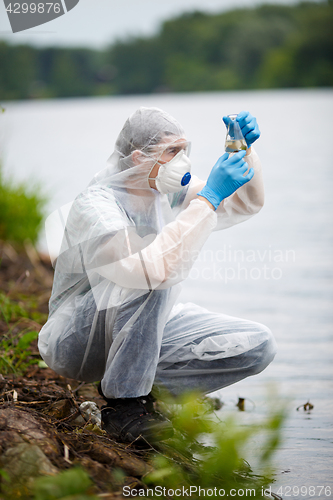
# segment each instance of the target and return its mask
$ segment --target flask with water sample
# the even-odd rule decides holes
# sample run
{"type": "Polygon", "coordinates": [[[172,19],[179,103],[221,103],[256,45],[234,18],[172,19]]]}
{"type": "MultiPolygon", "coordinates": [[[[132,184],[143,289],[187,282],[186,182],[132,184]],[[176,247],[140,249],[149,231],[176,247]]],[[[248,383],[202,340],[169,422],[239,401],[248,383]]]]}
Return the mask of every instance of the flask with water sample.
{"type": "Polygon", "coordinates": [[[225,143],[225,151],[228,153],[232,153],[247,149],[247,144],[245,140],[238,122],[236,120],[237,114],[231,114],[227,116],[230,120],[227,129],[227,133],[225,143]]]}

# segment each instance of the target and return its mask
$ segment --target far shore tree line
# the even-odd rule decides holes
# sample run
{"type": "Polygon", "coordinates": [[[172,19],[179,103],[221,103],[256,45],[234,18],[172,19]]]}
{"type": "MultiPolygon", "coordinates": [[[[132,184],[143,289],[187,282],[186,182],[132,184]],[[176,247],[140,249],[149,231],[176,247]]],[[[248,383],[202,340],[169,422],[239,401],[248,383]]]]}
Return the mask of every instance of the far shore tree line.
{"type": "Polygon", "coordinates": [[[0,100],[93,96],[163,92],[179,92],[258,89],[269,88],[329,87],[333,86],[333,0],[319,2],[303,2],[292,6],[268,4],[249,9],[236,9],[218,14],[209,14],[198,11],[181,15],[163,23],[157,35],[120,40],[101,51],[84,48],[36,48],[26,45],[11,45],[0,41],[0,100]]]}

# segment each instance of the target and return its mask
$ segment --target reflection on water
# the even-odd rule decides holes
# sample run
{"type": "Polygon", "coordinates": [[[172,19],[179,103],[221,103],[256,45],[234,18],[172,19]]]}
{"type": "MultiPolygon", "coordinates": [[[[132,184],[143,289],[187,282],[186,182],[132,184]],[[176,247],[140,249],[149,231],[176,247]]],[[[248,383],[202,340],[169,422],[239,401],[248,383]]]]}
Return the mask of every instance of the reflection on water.
{"type": "MultiPolygon", "coordinates": [[[[324,144],[330,144],[333,92],[329,90],[315,91],[291,91],[235,92],[145,96],[51,101],[9,104],[0,124],[0,134],[6,169],[23,179],[32,174],[43,182],[47,191],[52,194],[49,210],[70,201],[87,185],[94,173],[104,167],[119,131],[127,116],[141,105],[160,107],[174,115],[183,125],[192,143],[191,159],[194,173],[203,178],[207,176],[216,159],[224,153],[225,130],[220,117],[236,110],[247,109],[258,118],[262,136],[256,147],[262,160],[266,190],[266,203],[264,209],[248,222],[212,235],[204,248],[203,255],[193,268],[190,278],[185,282],[180,300],[195,302],[210,309],[264,323],[273,330],[279,347],[275,360],[263,373],[220,391],[220,396],[227,404],[220,412],[233,411],[239,395],[255,402],[254,411],[240,414],[244,424],[267,412],[266,385],[274,383],[280,396],[289,402],[289,415],[284,432],[284,441],[275,461],[277,476],[273,491],[277,491],[279,485],[311,486],[332,484],[332,413],[333,409],[332,368],[332,231],[333,178],[330,148],[312,149],[313,138],[320,135],[324,144]],[[308,401],[315,406],[309,413],[295,409],[308,401]],[[294,137],[289,139],[291,129],[294,137]]],[[[318,498],[307,491],[306,495],[287,495],[293,498],[318,498]]]]}

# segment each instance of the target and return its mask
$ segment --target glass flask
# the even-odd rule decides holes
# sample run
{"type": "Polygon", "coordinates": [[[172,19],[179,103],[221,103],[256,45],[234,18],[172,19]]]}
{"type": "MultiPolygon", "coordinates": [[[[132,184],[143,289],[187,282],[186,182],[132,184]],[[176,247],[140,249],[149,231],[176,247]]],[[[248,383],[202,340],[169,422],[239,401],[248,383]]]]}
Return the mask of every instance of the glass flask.
{"type": "Polygon", "coordinates": [[[225,152],[230,153],[236,152],[247,149],[247,145],[245,140],[238,122],[236,120],[237,114],[231,114],[227,116],[230,120],[230,121],[227,127],[227,133],[225,143],[225,152]]]}

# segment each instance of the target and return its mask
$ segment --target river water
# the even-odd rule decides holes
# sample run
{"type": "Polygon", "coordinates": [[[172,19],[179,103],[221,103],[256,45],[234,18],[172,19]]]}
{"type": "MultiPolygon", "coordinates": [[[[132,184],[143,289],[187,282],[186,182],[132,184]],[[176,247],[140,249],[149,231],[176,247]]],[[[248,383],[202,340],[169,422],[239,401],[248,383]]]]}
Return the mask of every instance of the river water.
{"type": "MultiPolygon", "coordinates": [[[[266,192],[266,205],[259,214],[245,223],[211,235],[183,288],[180,300],[195,302],[210,309],[264,323],[274,332],[278,345],[278,353],[273,363],[262,373],[218,392],[224,403],[220,416],[227,412],[236,412],[237,397],[245,398],[245,412],[238,413],[239,423],[246,425],[266,414],[268,406],[267,394],[277,394],[288,407],[288,418],[284,427],[284,439],[274,461],[276,480],[271,488],[286,498],[327,498],[332,484],[332,422],[333,418],[332,355],[332,249],[333,163],[330,148],[332,137],[333,91],[328,90],[301,90],[176,94],[3,103],[6,110],[0,117],[1,154],[5,171],[16,179],[37,180],[50,197],[48,212],[70,201],[85,187],[95,172],[103,168],[111,152],[118,133],[127,116],[140,106],[157,106],[169,112],[182,123],[192,144],[191,157],[194,173],[205,179],[218,157],[222,154],[225,134],[221,116],[247,109],[257,117],[262,134],[256,148],[262,160],[266,192]],[[309,401],[314,407],[311,411],[295,410],[309,401]]],[[[46,249],[43,237],[39,246],[46,249]]]]}

